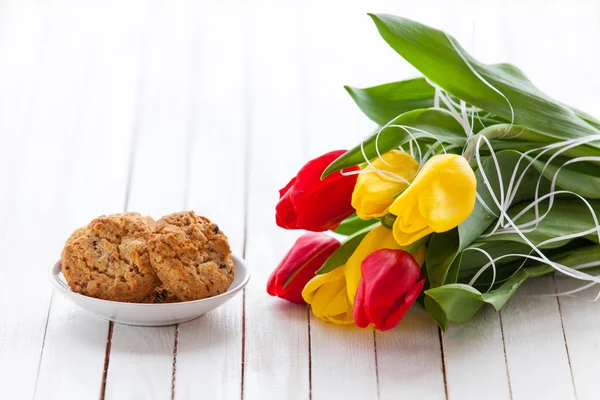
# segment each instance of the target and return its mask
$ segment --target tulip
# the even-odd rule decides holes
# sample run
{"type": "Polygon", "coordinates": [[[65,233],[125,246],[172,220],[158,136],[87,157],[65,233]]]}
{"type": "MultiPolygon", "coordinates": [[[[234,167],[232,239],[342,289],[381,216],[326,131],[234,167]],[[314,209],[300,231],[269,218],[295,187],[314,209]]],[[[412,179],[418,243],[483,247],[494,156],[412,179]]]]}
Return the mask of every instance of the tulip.
{"type": "Polygon", "coordinates": [[[343,267],[339,267],[325,274],[315,276],[306,285],[302,293],[304,300],[311,305],[312,312],[316,317],[328,322],[336,324],[351,324],[354,322],[352,306],[347,298],[346,280],[343,267]]]}
{"type": "MultiPolygon", "coordinates": [[[[346,218],[354,213],[351,201],[352,193],[357,179],[356,175],[344,175],[340,173],[334,173],[321,180],[321,176],[327,166],[345,152],[343,149],[325,154],[310,161],[300,169],[298,173],[280,192],[280,199],[276,207],[276,221],[279,226],[286,229],[303,229],[318,232],[334,229],[346,218]]],[[[350,167],[346,171],[358,170],[358,167],[350,167]]]]}
{"type": "Polygon", "coordinates": [[[390,206],[394,201],[394,197],[405,189],[417,174],[419,168],[419,164],[410,154],[396,149],[386,153],[381,157],[376,159],[359,174],[352,196],[352,205],[356,210],[358,217],[365,220],[382,217],[387,214],[390,206]]]}
{"type": "Polygon", "coordinates": [[[362,261],[362,278],[356,294],[354,309],[354,320],[357,326],[366,327],[371,323],[377,329],[383,331],[391,329],[397,325],[410,307],[416,300],[420,294],[425,284],[425,278],[417,261],[407,252],[399,250],[382,249],[370,254],[362,261]]]}
{"type": "Polygon", "coordinates": [[[388,211],[397,216],[393,226],[393,234],[399,245],[406,246],[434,232],[445,232],[457,226],[469,217],[474,207],[476,199],[476,179],[474,173],[466,159],[460,155],[448,154],[434,156],[428,160],[412,183],[394,202],[388,211]]]}
{"type": "Polygon", "coordinates": [[[267,291],[270,295],[279,297],[297,304],[306,304],[302,296],[302,291],[308,281],[314,277],[317,270],[321,267],[331,254],[337,250],[340,246],[339,241],[331,237],[321,233],[306,233],[299,238],[283,259],[278,266],[272,273],[267,284],[267,291]]]}
{"type": "MultiPolygon", "coordinates": [[[[351,304],[354,304],[355,296],[362,276],[361,265],[364,259],[372,253],[382,249],[386,249],[401,250],[402,248],[397,242],[394,237],[392,231],[382,226],[378,226],[368,233],[363,239],[359,245],[343,267],[346,276],[348,297],[351,304]]],[[[413,255],[420,266],[424,264],[426,253],[426,246],[421,246],[413,255]]]]}
{"type": "Polygon", "coordinates": [[[363,238],[361,242],[347,261],[343,268],[346,276],[348,297],[351,304],[354,304],[354,299],[361,277],[361,262],[370,254],[381,249],[400,249],[400,247],[393,237],[392,231],[380,225],[373,229],[363,238]]]}

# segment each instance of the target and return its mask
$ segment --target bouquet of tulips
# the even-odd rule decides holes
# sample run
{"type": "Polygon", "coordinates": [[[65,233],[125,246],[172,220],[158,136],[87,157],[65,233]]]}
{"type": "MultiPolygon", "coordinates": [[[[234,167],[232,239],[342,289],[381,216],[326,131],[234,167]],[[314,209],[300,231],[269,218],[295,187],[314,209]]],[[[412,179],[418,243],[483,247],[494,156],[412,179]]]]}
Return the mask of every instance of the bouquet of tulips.
{"type": "Polygon", "coordinates": [[[425,76],[364,89],[345,87],[361,110],[380,127],[353,149],[330,152],[308,162],[282,190],[276,209],[276,221],[281,228],[312,231],[301,236],[269,278],[267,292],[295,303],[310,305],[315,316],[329,322],[388,330],[397,325],[410,307],[417,301],[445,331],[450,322],[466,323],[487,303],[499,311],[525,279],[555,272],[583,281],[581,289],[600,283],[595,271],[600,265],[600,227],[596,210],[600,210],[600,122],[583,112],[553,100],[536,88],[517,67],[506,64],[487,65],[475,60],[447,33],[392,15],[371,15],[382,37],[398,53],[425,76]],[[341,243],[326,230],[346,237],[341,243]]]}

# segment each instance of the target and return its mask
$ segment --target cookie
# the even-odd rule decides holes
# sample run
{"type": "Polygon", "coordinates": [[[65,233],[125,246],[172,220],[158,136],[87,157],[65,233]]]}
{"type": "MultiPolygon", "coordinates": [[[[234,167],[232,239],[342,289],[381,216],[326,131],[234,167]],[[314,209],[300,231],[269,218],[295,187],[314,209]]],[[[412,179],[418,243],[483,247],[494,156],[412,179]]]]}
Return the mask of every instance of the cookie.
{"type": "Polygon", "coordinates": [[[178,298],[170,291],[168,289],[165,285],[161,285],[154,290],[150,295],[140,302],[145,303],[156,304],[173,303],[180,302],[179,298],[178,298]]]}
{"type": "Polygon", "coordinates": [[[198,216],[192,211],[170,214],[157,221],[155,230],[148,243],[151,263],[161,281],[182,301],[188,301],[201,299],[224,293],[234,280],[234,266],[227,237],[220,231],[219,227],[206,218],[198,216]]]}
{"type": "Polygon", "coordinates": [[[98,217],[86,226],[75,231],[67,240],[61,256],[62,272],[71,289],[84,295],[107,300],[126,302],[139,302],[150,296],[161,283],[150,263],[147,242],[155,226],[154,219],[135,213],[126,213],[98,217]]]}

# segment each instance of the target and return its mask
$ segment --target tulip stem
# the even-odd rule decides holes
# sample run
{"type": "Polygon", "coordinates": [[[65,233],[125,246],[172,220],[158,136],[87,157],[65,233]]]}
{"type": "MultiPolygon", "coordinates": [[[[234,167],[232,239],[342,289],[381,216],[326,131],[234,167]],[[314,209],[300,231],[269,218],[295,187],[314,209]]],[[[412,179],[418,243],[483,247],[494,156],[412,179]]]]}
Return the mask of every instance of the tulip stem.
{"type": "Polygon", "coordinates": [[[424,237],[404,247],[405,248],[402,249],[411,254],[415,254],[419,249],[427,244],[431,236],[432,235],[428,235],[424,237]]]}

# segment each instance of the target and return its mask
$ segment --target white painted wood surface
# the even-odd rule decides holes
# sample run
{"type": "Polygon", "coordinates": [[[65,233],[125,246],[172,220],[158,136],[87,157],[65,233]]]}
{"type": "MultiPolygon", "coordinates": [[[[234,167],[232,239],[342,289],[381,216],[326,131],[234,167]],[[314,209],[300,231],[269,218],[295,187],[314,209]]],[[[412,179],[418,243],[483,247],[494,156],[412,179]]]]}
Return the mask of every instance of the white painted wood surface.
{"type": "Polygon", "coordinates": [[[470,323],[442,335],[426,313],[412,309],[399,328],[385,333],[329,326],[310,316],[307,310],[269,297],[265,292],[266,279],[298,234],[276,228],[273,215],[278,191],[307,159],[336,148],[349,148],[374,127],[351,102],[341,85],[367,86],[413,76],[413,70],[380,39],[365,11],[396,13],[440,27],[455,35],[467,49],[486,62],[508,61],[518,65],[552,96],[600,116],[599,75],[600,4],[594,1],[445,2],[343,1],[141,1],[92,3],[66,0],[48,2],[0,0],[0,250],[4,256],[0,269],[0,399],[191,399],[195,398],[248,399],[420,398],[425,399],[598,399],[596,373],[600,365],[600,304],[575,298],[545,296],[573,288],[573,282],[550,277],[528,282],[500,314],[488,309],[470,323]],[[234,251],[247,259],[254,276],[244,294],[208,316],[176,327],[154,328],[113,327],[53,294],[46,275],[69,232],[98,215],[126,209],[157,216],[189,207],[214,219],[229,236],[234,251]]]}

